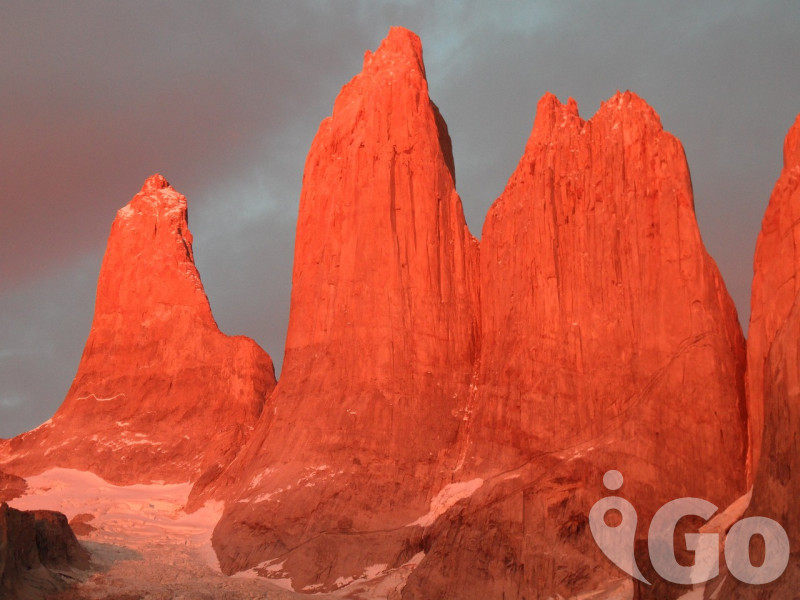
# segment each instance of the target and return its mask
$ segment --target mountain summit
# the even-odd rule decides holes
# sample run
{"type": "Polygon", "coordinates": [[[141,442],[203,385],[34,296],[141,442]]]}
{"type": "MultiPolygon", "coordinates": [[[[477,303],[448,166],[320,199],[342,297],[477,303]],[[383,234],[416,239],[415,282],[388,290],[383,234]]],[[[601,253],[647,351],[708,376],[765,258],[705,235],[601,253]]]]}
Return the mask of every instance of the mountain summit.
{"type": "Polygon", "coordinates": [[[289,325],[282,377],[258,424],[251,444],[225,476],[220,495],[229,502],[213,538],[224,571],[231,572],[253,567],[281,555],[297,590],[311,584],[332,590],[340,578],[357,577],[389,555],[401,562],[419,551],[410,540],[419,528],[405,527],[427,513],[435,486],[448,473],[448,459],[458,432],[478,351],[478,244],[468,231],[455,187],[450,141],[444,121],[429,98],[419,39],[407,30],[394,27],[375,53],[366,53],[363,71],[343,87],[330,116],[321,123],[306,161],[298,220],[289,325]]]}
{"type": "Polygon", "coordinates": [[[746,444],[744,341],[733,305],[714,262],[705,251],[695,219],[691,183],[681,143],[663,129],[657,113],[635,93],[616,93],[588,122],[580,118],[575,101],[563,105],[550,93],[542,98],[523,158],[487,217],[480,247],[468,232],[455,188],[450,140],[440,114],[429,98],[418,37],[396,27],[337,97],[332,116],[322,122],[306,161],[297,231],[291,310],[283,375],[246,449],[222,476],[196,485],[195,501],[212,496],[226,500],[226,510],[214,533],[214,545],[226,573],[250,569],[263,575],[291,579],[294,589],[333,590],[377,563],[398,568],[420,551],[428,553],[413,573],[402,597],[517,597],[512,590],[535,589],[545,596],[590,589],[613,573],[590,539],[584,516],[601,494],[604,471],[619,468],[629,480],[626,491],[647,518],[669,499],[692,494],[725,505],[743,493],[746,444]],[[564,567],[549,571],[549,553],[564,567]]]}
{"type": "Polygon", "coordinates": [[[0,449],[0,463],[5,471],[25,476],[58,466],[91,471],[115,484],[195,481],[206,469],[229,462],[246,438],[275,382],[271,358],[249,338],[225,336],[217,328],[194,261],[185,197],[173,189],[161,174],[147,178],[141,189],[126,206],[119,210],[112,226],[99,276],[94,316],[89,336],[74,380],[61,407],[51,420],[33,431],[4,442],[0,449]]]}
{"type": "MultiPolygon", "coordinates": [[[[650,560],[648,527],[655,513],[675,499],[701,498],[721,509],[711,528],[722,534],[745,509],[747,488],[755,481],[749,514],[774,516],[796,541],[800,528],[793,503],[800,490],[794,479],[799,398],[800,266],[800,116],[785,140],[784,167],[764,218],[756,252],[750,339],[746,346],[732,300],[699,232],[688,165],[680,141],[664,129],[656,111],[632,91],[617,92],[586,121],[571,98],[565,104],[549,92],[541,98],[524,154],[485,219],[480,245],[467,228],[456,186],[451,142],[444,120],[430,98],[419,37],[394,27],[376,51],[365,53],[362,71],[344,86],[311,144],[304,172],[297,227],[289,322],[281,381],[276,384],[270,359],[252,340],[219,332],[194,263],[185,200],[159,175],[152,176],[114,221],[98,284],[94,321],[75,380],[54,419],[31,432],[0,443],[0,460],[9,499],[28,492],[21,477],[58,466],[91,471],[116,484],[193,481],[187,512],[212,499],[225,503],[211,539],[223,572],[263,576],[300,592],[403,599],[598,598],[677,599],[691,590],[661,578],[650,560]],[[626,538],[621,560],[610,561],[594,538],[593,508],[615,496],[630,529],[605,523],[626,538]],[[619,568],[632,557],[651,585],[625,579],[619,568]]],[[[673,539],[691,541],[700,521],[691,518],[678,521],[673,539]]],[[[793,558],[788,578],[774,586],[783,592],[800,580],[800,569],[793,558]]],[[[671,549],[681,565],[691,563],[691,551],[683,544],[671,549]]]]}
{"type": "MultiPolygon", "coordinates": [[[[577,592],[600,589],[616,572],[594,543],[586,525],[592,504],[611,492],[603,487],[604,472],[617,469],[625,479],[621,494],[635,505],[643,524],[666,502],[684,496],[702,497],[725,507],[745,491],[746,424],[744,387],[745,347],[736,312],[717,268],[703,246],[696,220],[689,172],[681,142],[664,130],[656,111],[632,92],[617,92],[588,121],[580,118],[575,100],[563,104],[550,93],[540,100],[526,149],[506,187],[487,215],[481,239],[481,357],[476,369],[476,391],[459,439],[459,478],[485,481],[467,503],[442,518],[429,535],[433,542],[427,557],[412,575],[402,597],[471,598],[573,597],[577,592]]],[[[665,598],[658,585],[653,597],[665,598]]]]}

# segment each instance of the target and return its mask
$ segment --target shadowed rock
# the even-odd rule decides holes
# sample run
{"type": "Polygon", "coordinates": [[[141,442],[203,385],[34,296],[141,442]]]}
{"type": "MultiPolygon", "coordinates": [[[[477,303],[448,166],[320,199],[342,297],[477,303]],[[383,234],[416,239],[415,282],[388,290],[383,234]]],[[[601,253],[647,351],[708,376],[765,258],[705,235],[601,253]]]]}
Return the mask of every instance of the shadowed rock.
{"type": "Polygon", "coordinates": [[[51,511],[19,511],[2,502],[0,506],[0,598],[20,598],[41,600],[67,588],[75,579],[68,574],[74,569],[86,571],[89,567],[89,553],[80,545],[63,514],[51,511]]]}

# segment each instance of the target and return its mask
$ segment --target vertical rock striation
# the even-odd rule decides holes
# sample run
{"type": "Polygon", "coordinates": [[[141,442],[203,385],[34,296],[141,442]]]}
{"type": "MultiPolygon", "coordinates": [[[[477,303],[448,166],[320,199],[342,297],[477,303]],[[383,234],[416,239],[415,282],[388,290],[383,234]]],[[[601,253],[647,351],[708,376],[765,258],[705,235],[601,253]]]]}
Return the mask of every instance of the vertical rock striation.
{"type": "Polygon", "coordinates": [[[764,424],[764,414],[765,364],[770,348],[779,328],[785,323],[800,287],[800,230],[797,225],[800,219],[800,120],[797,120],[787,135],[784,144],[784,168],[775,186],[762,222],[762,228],[757,241],[754,263],[754,276],[752,284],[751,311],[747,345],[748,373],[748,410],[750,417],[751,452],[749,458],[749,480],[751,484],[758,469],[764,424]]]}
{"type": "Polygon", "coordinates": [[[656,113],[636,95],[626,91],[607,101],[590,121],[580,119],[574,100],[563,106],[550,94],[539,102],[536,120],[525,153],[505,190],[488,213],[482,239],[481,284],[483,337],[478,396],[470,438],[475,466],[523,460],[542,452],[556,452],[586,444],[602,445],[606,439],[625,442],[629,453],[659,462],[671,474],[704,456],[705,464],[696,466],[709,492],[742,487],[735,473],[742,459],[744,345],[734,306],[715,265],[704,249],[695,218],[689,172],[680,142],[664,130],[656,113]]]}
{"type": "Polygon", "coordinates": [[[478,245],[467,229],[455,184],[451,145],[445,123],[429,97],[419,38],[405,29],[393,28],[374,54],[367,51],[362,72],[345,85],[335,103],[332,116],[322,121],[306,161],[297,231],[290,318],[282,377],[247,449],[228,472],[209,487],[230,501],[213,537],[223,571],[232,572],[273,561],[272,575],[291,578],[295,589],[334,589],[377,563],[401,562],[418,552],[412,540],[419,527],[406,527],[428,511],[434,484],[453,466],[448,454],[454,446],[479,346],[478,297],[478,245]]]}
{"type": "MultiPolygon", "coordinates": [[[[749,400],[754,417],[751,432],[762,450],[753,457],[756,465],[751,503],[744,516],[763,516],[777,521],[787,532],[792,553],[787,571],[775,582],[762,586],[743,584],[730,577],[724,581],[720,598],[790,598],[800,586],[800,515],[797,509],[797,500],[800,494],[798,439],[800,430],[800,114],[785,138],[783,169],[771,195],[756,247],[748,351],[749,400]]],[[[753,564],[760,565],[764,557],[753,554],[753,564]]]]}
{"type": "Polygon", "coordinates": [[[404,598],[564,597],[596,588],[616,573],[591,540],[586,520],[593,502],[614,493],[602,487],[602,474],[609,469],[620,470],[626,482],[619,492],[637,507],[642,537],[650,517],[663,503],[682,496],[700,496],[723,507],[743,493],[746,438],[744,379],[746,350],[735,310],[716,266],[703,247],[696,221],[689,172],[680,142],[664,130],[656,113],[634,93],[615,94],[588,122],[581,119],[573,99],[563,106],[552,94],[542,98],[525,152],[503,193],[488,212],[481,243],[481,352],[476,389],[461,436],[459,477],[466,481],[478,478],[485,482],[472,498],[455,509],[429,533],[436,541],[404,591],[404,598]]]}

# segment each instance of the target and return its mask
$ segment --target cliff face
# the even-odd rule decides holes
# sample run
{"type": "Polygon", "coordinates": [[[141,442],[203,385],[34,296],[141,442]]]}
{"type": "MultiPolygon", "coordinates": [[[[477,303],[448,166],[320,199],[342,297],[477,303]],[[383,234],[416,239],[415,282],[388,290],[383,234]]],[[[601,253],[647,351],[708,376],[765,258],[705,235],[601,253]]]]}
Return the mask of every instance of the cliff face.
{"type": "Polygon", "coordinates": [[[346,85],[335,102],[332,116],[322,122],[309,152],[304,175],[297,231],[289,328],[282,377],[245,452],[217,483],[217,495],[230,501],[213,537],[223,570],[231,573],[281,557],[282,569],[272,574],[291,578],[295,588],[331,589],[375,564],[404,560],[414,555],[418,527],[406,527],[428,511],[433,482],[446,476],[472,377],[472,366],[478,351],[478,245],[468,231],[454,186],[453,160],[446,125],[429,98],[419,39],[411,32],[394,27],[375,53],[366,53],[363,71],[346,85]]]}
{"type": "Polygon", "coordinates": [[[292,455],[297,448],[345,445],[391,457],[415,456],[415,460],[427,461],[454,437],[457,422],[449,412],[460,404],[471,373],[478,346],[477,288],[478,246],[466,227],[455,185],[450,137],[438,110],[429,98],[419,39],[412,33],[395,27],[374,54],[366,53],[363,71],[345,86],[334,104],[333,115],[322,122],[309,152],[304,173],[297,229],[290,316],[282,381],[272,409],[278,413],[291,407],[293,420],[307,419],[305,430],[292,433],[310,438],[290,441],[292,455]],[[412,424],[398,425],[410,417],[427,426],[428,434],[415,439],[412,424]],[[319,424],[327,430],[322,438],[312,429],[319,424]]]}
{"type": "MultiPolygon", "coordinates": [[[[54,419],[30,433],[0,444],[0,469],[21,476],[59,466],[90,470],[114,483],[195,481],[189,509],[211,498],[227,503],[212,540],[223,570],[288,580],[296,591],[326,592],[383,570],[416,566],[401,593],[405,600],[572,597],[608,586],[620,575],[589,534],[588,515],[596,501],[618,492],[603,486],[605,472],[619,470],[625,481],[618,493],[633,503],[640,523],[634,540],[638,565],[655,586],[637,586],[636,598],[675,598],[686,591],[658,579],[647,561],[646,527],[657,508],[676,498],[701,497],[723,508],[745,492],[748,442],[758,460],[761,393],[767,402],[766,423],[779,439],[759,475],[765,499],[781,507],[795,496],[773,487],[791,468],[791,423],[782,399],[794,393],[791,307],[796,297],[797,168],[787,166],[768,210],[757,254],[749,370],[751,432],[745,395],[745,345],[731,298],[698,233],[688,166],[680,142],[664,130],[656,112],[634,93],[616,93],[590,120],[582,120],[573,99],[564,105],[549,93],[542,98],[523,157],[485,220],[481,249],[464,222],[447,127],[428,94],[420,41],[413,33],[394,27],[375,53],[366,52],[363,70],[344,87],[312,143],[305,168],[297,229],[290,316],[282,378],[276,387],[270,358],[247,338],[223,336],[216,326],[193,260],[184,199],[159,176],[152,177],[115,219],[100,276],[94,322],[75,380],[54,419]]],[[[786,140],[787,165],[798,163],[798,125],[786,140]]],[[[687,520],[678,534],[697,529],[687,520]]]]}
{"type": "Polygon", "coordinates": [[[188,228],[186,198],[174,190],[160,174],[147,179],[139,193],[116,214],[100,272],[92,327],[75,378],[65,400],[52,419],[35,430],[8,441],[0,448],[0,463],[6,471],[24,476],[58,466],[89,470],[114,483],[125,484],[158,481],[179,482],[196,480],[205,469],[231,461],[252,428],[275,381],[270,357],[249,338],[225,336],[218,330],[193,260],[191,233],[188,228]]]}
{"type": "Polygon", "coordinates": [[[764,366],[773,341],[780,327],[785,323],[800,287],[800,231],[797,226],[800,215],[800,121],[798,119],[787,134],[784,145],[784,167],[774,188],[762,222],[762,228],[757,241],[754,263],[754,276],[752,284],[751,309],[747,348],[748,368],[748,411],[750,415],[750,434],[752,450],[749,459],[749,479],[751,483],[758,470],[764,425],[765,383],[764,366]]]}
{"type": "Polygon", "coordinates": [[[546,597],[597,588],[613,574],[589,535],[586,518],[594,501],[612,493],[601,485],[604,471],[615,468],[625,476],[621,493],[633,503],[644,525],[661,505],[676,498],[694,495],[725,506],[745,491],[746,422],[744,389],[745,349],[735,310],[716,267],[704,249],[695,219],[690,178],[681,144],[663,129],[656,113],[641,99],[627,91],[608,100],[590,121],[582,120],[572,99],[564,106],[551,94],[540,100],[533,130],[520,163],[486,218],[481,244],[482,348],[475,395],[460,440],[460,478],[486,480],[481,489],[440,527],[428,557],[414,573],[403,597],[414,598],[546,597]]]}
{"type": "Polygon", "coordinates": [[[589,537],[586,515],[594,502],[609,492],[601,486],[604,471],[618,468],[626,479],[625,495],[634,502],[644,523],[665,502],[683,496],[700,496],[724,506],[743,493],[747,437],[744,393],[745,347],[735,310],[715,265],[703,247],[695,219],[690,178],[681,144],[663,129],[656,113],[633,93],[617,94],[588,122],[579,117],[574,100],[563,106],[550,94],[542,99],[524,156],[485,221],[481,252],[467,231],[455,191],[450,146],[442,119],[428,98],[418,38],[395,28],[374,55],[367,53],[363,72],[346,85],[313,142],[306,166],[298,226],[291,312],[284,373],[249,445],[225,474],[196,485],[195,501],[214,495],[229,502],[213,540],[224,571],[254,569],[261,575],[291,579],[295,589],[331,590],[375,564],[398,566],[418,552],[428,552],[403,593],[408,598],[475,598],[572,593],[605,583],[616,573],[589,537]]]}
{"type": "MultiPolygon", "coordinates": [[[[785,139],[783,169],[773,191],[766,210],[756,248],[752,300],[752,312],[748,345],[748,365],[750,400],[762,428],[753,423],[753,430],[761,441],[761,453],[754,457],[757,462],[751,502],[745,516],[763,516],[777,521],[787,532],[792,552],[788,568],[784,575],[773,583],[762,586],[743,584],[731,578],[724,582],[720,597],[735,598],[789,597],[800,586],[800,562],[796,551],[800,542],[800,516],[797,510],[797,499],[800,495],[798,440],[800,429],[800,276],[800,130],[800,114],[785,139]]],[[[763,555],[753,557],[753,563],[759,565],[763,559],[763,555]]]]}
{"type": "Polygon", "coordinates": [[[574,100],[563,106],[550,94],[540,101],[533,130],[524,155],[505,190],[486,216],[481,249],[482,349],[475,414],[468,437],[473,448],[467,454],[477,470],[500,459],[511,464],[543,452],[624,442],[628,451],[646,462],[658,457],[665,474],[677,474],[685,463],[694,463],[708,488],[695,491],[727,495],[744,484],[736,474],[745,450],[743,402],[744,344],[734,307],[716,267],[704,249],[695,218],[689,172],[680,142],[664,130],[656,113],[641,99],[628,91],[607,101],[590,121],[580,120],[574,100]]]}

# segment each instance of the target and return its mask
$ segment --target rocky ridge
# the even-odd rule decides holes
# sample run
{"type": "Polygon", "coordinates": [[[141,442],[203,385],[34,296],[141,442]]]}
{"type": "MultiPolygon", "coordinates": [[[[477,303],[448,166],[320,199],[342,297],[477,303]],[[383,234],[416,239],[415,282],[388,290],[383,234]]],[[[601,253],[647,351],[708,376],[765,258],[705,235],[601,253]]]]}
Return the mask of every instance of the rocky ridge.
{"type": "Polygon", "coordinates": [[[523,159],[486,219],[480,250],[467,231],[455,193],[450,145],[442,119],[428,98],[418,38],[395,28],[374,55],[367,53],[363,72],[346,85],[313,142],[306,165],[298,226],[292,302],[284,373],[248,447],[219,479],[199,485],[196,498],[217,497],[228,503],[213,538],[223,569],[290,579],[295,590],[331,591],[377,564],[395,567],[416,553],[427,553],[402,593],[404,598],[518,597],[533,589],[540,597],[593,589],[619,576],[593,544],[585,523],[590,506],[605,493],[601,479],[606,469],[620,469],[628,482],[624,490],[647,520],[662,503],[680,496],[702,496],[724,506],[743,494],[746,438],[744,341],[731,300],[714,263],[703,248],[695,218],[689,174],[681,144],[664,130],[655,111],[633,93],[616,94],[589,122],[580,119],[574,100],[562,105],[552,94],[543,97],[523,159]]]}
{"type": "MultiPolygon", "coordinates": [[[[22,477],[55,466],[89,470],[116,484],[194,481],[189,510],[213,499],[226,502],[212,540],[223,571],[273,579],[301,593],[347,593],[348,584],[402,571],[409,578],[392,590],[392,598],[555,598],[600,593],[598,597],[677,598],[691,590],[659,579],[648,560],[646,528],[655,511],[673,498],[701,497],[722,508],[740,504],[750,483],[755,482],[748,515],[768,515],[785,525],[792,541],[800,538],[792,512],[798,329],[797,222],[800,152],[800,117],[786,138],[783,169],[765,215],[756,253],[750,334],[747,350],[734,307],[714,262],[705,250],[695,218],[690,174],[680,142],[664,130],[656,112],[633,92],[617,93],[586,121],[574,102],[543,96],[522,159],[487,216],[480,245],[469,232],[457,193],[451,143],[443,118],[429,97],[420,40],[410,31],[394,27],[375,53],[366,52],[362,72],[347,83],[318,131],[306,161],[298,222],[290,318],[283,372],[276,388],[270,358],[248,338],[223,336],[216,326],[193,261],[185,200],[160,176],[151,177],[114,222],[99,281],[95,319],[74,384],[54,419],[32,432],[0,443],[0,466],[8,495],[24,492],[22,477]],[[598,499],[619,493],[637,510],[636,561],[653,586],[620,584],[620,571],[600,552],[589,531],[587,515],[598,499]],[[620,491],[604,486],[604,474],[613,468],[625,476],[620,491]]],[[[787,594],[800,574],[794,554],[788,572],[770,593],[787,594]]],[[[757,597],[762,592],[725,579],[726,597],[757,597]]],[[[677,533],[696,532],[702,523],[685,521],[677,533]]]]}

